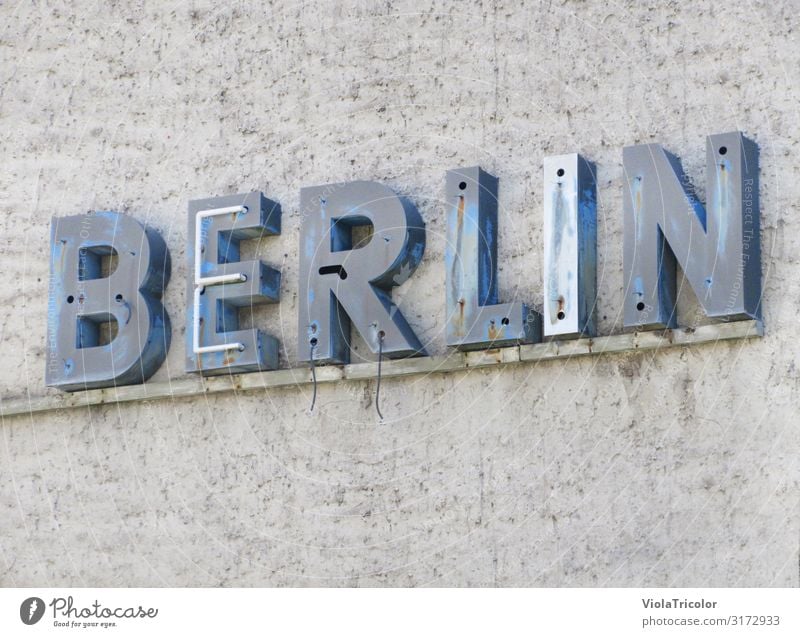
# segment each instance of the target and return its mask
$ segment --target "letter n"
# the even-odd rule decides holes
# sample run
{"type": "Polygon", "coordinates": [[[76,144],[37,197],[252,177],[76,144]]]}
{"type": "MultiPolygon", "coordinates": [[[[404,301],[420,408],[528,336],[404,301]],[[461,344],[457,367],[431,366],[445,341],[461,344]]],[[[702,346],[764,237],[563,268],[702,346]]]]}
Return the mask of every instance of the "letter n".
{"type": "Polygon", "coordinates": [[[706,146],[706,207],[698,200],[677,158],[656,144],[631,146],[624,149],[623,158],[625,177],[624,210],[624,266],[626,285],[624,305],[624,325],[641,329],[676,327],[676,266],[680,265],[706,316],[730,320],[759,317],[761,292],[758,183],[758,153],[756,144],[738,132],[709,135],[706,146]]]}

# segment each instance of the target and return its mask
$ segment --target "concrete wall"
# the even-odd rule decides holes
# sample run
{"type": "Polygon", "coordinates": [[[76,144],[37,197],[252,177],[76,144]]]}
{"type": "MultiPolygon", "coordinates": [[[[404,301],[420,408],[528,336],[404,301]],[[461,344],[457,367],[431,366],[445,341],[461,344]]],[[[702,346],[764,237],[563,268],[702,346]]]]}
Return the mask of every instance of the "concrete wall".
{"type": "MultiPolygon", "coordinates": [[[[0,8],[0,195],[2,396],[44,395],[49,222],[52,217],[99,209],[121,210],[160,229],[173,255],[173,278],[164,300],[173,320],[173,349],[154,381],[183,377],[187,200],[257,189],[284,205],[284,234],[248,248],[283,271],[282,303],[256,312],[255,323],[281,338],[283,367],[295,361],[299,187],[349,179],[379,179],[415,201],[428,226],[428,244],[423,264],[397,294],[406,317],[434,354],[444,353],[444,171],[478,163],[500,178],[501,298],[542,303],[542,159],[547,155],[581,151],[599,168],[599,327],[602,334],[621,332],[622,146],[659,141],[683,158],[688,173],[704,188],[705,134],[741,129],[761,144],[765,338],[689,348],[386,381],[381,389],[387,424],[377,424],[373,381],[321,386],[317,410],[310,416],[308,388],[106,406],[3,419],[0,429],[0,585],[68,585],[682,585],[797,585],[800,534],[797,313],[800,308],[800,155],[797,107],[800,21],[790,2],[750,3],[532,2],[440,2],[116,2],[7,3],[0,8]]],[[[691,294],[681,294],[682,324],[699,322],[691,294]]],[[[360,344],[353,361],[371,358],[360,344]]]]}

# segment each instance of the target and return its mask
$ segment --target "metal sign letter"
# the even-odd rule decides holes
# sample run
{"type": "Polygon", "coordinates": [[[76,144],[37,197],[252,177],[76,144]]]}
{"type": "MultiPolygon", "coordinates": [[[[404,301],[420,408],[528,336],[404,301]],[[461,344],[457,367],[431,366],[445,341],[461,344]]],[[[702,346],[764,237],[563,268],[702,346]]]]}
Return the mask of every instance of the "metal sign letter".
{"type": "Polygon", "coordinates": [[[625,147],[623,154],[626,188],[624,195],[624,262],[625,280],[624,323],[626,327],[661,328],[676,326],[676,263],[680,265],[699,302],[708,316],[728,319],[759,318],[761,293],[757,145],[738,132],[708,136],[706,145],[707,207],[703,206],[695,194],[676,157],[656,144],[625,147]]]}
{"type": "Polygon", "coordinates": [[[520,301],[499,304],[497,286],[497,203],[498,179],[477,167],[448,170],[446,177],[447,228],[445,261],[446,269],[446,344],[462,350],[482,349],[539,341],[541,336],[541,316],[520,301]]]}
{"type": "Polygon", "coordinates": [[[298,359],[307,363],[312,357],[316,363],[349,363],[351,322],[375,354],[380,351],[389,359],[425,354],[424,349],[391,298],[391,290],[408,279],[422,259],[425,243],[424,222],[413,204],[378,182],[356,181],[301,189],[302,220],[300,246],[300,259],[298,359]]]}
{"type": "Polygon", "coordinates": [[[163,240],[152,228],[146,227],[127,215],[105,211],[53,219],[51,227],[51,273],[48,321],[46,385],[68,391],[144,383],[163,363],[170,344],[171,331],[169,318],[160,300],[170,275],[169,253],[163,240]]]}
{"type": "Polygon", "coordinates": [[[281,210],[279,204],[268,199],[260,192],[241,194],[190,201],[187,256],[189,269],[187,293],[186,370],[206,376],[277,369],[278,363],[278,340],[255,328],[239,329],[239,311],[254,304],[279,302],[281,273],[258,260],[240,261],[240,241],[280,234],[281,210]]]}
{"type": "Polygon", "coordinates": [[[577,153],[544,158],[544,311],[543,316],[544,336],[565,338],[595,335],[596,277],[596,183],[594,166],[577,153]]]}

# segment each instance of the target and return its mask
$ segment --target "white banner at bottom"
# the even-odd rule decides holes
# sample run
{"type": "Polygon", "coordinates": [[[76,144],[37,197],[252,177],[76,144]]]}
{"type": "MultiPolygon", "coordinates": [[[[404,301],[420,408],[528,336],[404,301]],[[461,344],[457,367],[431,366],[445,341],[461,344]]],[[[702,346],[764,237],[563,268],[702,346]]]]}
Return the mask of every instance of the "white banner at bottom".
{"type": "Polygon", "coordinates": [[[64,589],[0,588],[0,635],[126,635],[171,636],[184,634],[263,635],[387,636],[432,635],[530,636],[537,635],[756,635],[768,637],[800,635],[800,590],[796,589],[153,589],[108,589],[94,588],[64,589]]]}

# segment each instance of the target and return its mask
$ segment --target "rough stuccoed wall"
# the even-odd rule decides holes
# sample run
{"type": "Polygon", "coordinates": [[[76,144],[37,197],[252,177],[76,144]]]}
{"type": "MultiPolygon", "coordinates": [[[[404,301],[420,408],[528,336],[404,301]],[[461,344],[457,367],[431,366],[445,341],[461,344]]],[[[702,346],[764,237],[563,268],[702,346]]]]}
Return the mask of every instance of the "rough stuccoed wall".
{"type": "MultiPolygon", "coordinates": [[[[173,348],[156,381],[182,376],[187,200],[258,189],[284,205],[284,233],[250,249],[283,270],[282,305],[259,310],[254,321],[283,341],[282,366],[295,360],[299,188],[306,185],[354,179],[380,179],[416,202],[428,226],[428,245],[422,266],[398,292],[403,311],[433,353],[443,353],[444,279],[444,171],[478,163],[501,179],[501,298],[522,298],[541,308],[541,166],[544,155],[581,151],[599,165],[600,332],[621,330],[621,150],[624,145],[659,141],[678,154],[701,189],[704,185],[704,135],[741,128],[761,145],[766,338],[677,350],[386,381],[382,389],[386,425],[376,423],[373,382],[320,387],[317,412],[308,415],[309,391],[300,389],[112,406],[2,420],[0,447],[0,585],[798,585],[800,442],[796,325],[800,299],[797,81],[800,53],[793,3],[669,3],[406,2],[264,3],[9,3],[0,8],[0,189],[2,396],[43,395],[50,217],[100,209],[124,211],[159,228],[173,253],[173,278],[164,300],[173,320],[173,348]]],[[[697,322],[691,294],[682,295],[682,323],[697,322]]]]}

